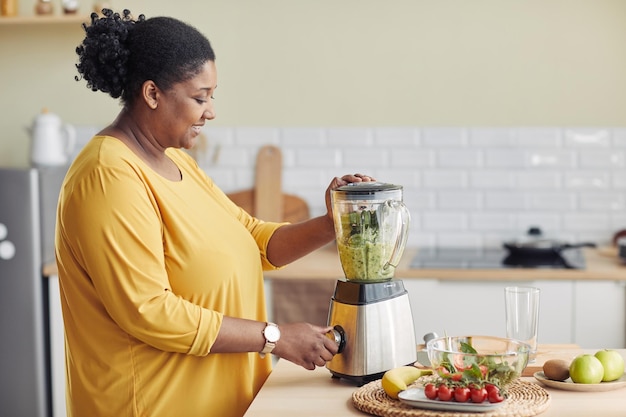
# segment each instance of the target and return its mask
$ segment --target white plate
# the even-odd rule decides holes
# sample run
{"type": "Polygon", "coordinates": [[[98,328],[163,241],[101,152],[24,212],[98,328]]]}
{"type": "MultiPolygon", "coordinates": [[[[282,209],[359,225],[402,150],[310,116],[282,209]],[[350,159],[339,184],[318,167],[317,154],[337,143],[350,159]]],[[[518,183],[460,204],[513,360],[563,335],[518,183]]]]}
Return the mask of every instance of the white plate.
{"type": "Polygon", "coordinates": [[[569,378],[564,381],[558,381],[547,379],[543,372],[535,372],[534,377],[546,386],[559,389],[572,391],[589,392],[596,392],[609,391],[619,389],[626,387],[626,374],[622,375],[622,377],[615,381],[607,382],[602,382],[598,384],[589,384],[575,383],[569,378]]]}
{"type": "Polygon", "coordinates": [[[478,404],[469,402],[465,403],[450,401],[430,400],[425,396],[423,388],[413,388],[400,392],[398,396],[400,401],[417,408],[435,410],[470,412],[485,412],[490,411],[503,405],[507,401],[505,400],[499,403],[492,403],[486,402],[478,404]]]}

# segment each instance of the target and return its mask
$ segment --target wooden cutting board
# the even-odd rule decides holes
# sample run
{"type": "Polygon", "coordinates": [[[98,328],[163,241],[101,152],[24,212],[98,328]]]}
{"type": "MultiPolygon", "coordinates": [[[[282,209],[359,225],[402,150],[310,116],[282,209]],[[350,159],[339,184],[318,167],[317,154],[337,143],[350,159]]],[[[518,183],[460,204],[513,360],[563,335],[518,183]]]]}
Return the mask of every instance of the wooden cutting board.
{"type": "Polygon", "coordinates": [[[293,223],[308,219],[310,215],[308,205],[302,198],[282,192],[282,153],[279,147],[272,145],[265,145],[258,151],[255,169],[255,184],[253,189],[228,194],[229,198],[249,213],[262,220],[280,222],[284,221],[293,223]]]}

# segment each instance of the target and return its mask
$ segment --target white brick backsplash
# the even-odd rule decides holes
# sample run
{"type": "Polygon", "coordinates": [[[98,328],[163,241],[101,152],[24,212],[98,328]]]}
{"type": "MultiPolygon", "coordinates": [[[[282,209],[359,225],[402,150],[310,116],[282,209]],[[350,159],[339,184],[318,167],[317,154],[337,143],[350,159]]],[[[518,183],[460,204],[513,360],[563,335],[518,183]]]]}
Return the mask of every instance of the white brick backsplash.
{"type": "Polygon", "coordinates": [[[409,187],[404,187],[403,198],[405,204],[409,209],[413,214],[413,212],[418,213],[418,211],[429,210],[433,210],[436,206],[436,192],[432,191],[422,191],[418,189],[409,187]]]}
{"type": "Polygon", "coordinates": [[[486,231],[495,231],[493,230],[507,231],[515,229],[516,221],[515,213],[508,212],[492,212],[472,213],[469,217],[469,226],[471,230],[486,231]]]}
{"type": "Polygon", "coordinates": [[[343,149],[342,154],[342,161],[348,168],[351,171],[366,173],[369,167],[387,167],[389,163],[390,155],[389,157],[390,150],[385,148],[378,149],[374,148],[357,148],[353,149],[343,149]],[[352,171],[349,167],[353,167],[352,171]]]}
{"type": "Polygon", "coordinates": [[[564,173],[564,186],[567,188],[590,189],[608,189],[610,185],[610,175],[608,172],[598,171],[583,171],[580,170],[576,171],[568,171],[564,173]]]}
{"type": "Polygon", "coordinates": [[[614,147],[625,148],[626,148],[626,128],[621,128],[619,129],[613,129],[613,143],[614,147]]]}
{"type": "Polygon", "coordinates": [[[402,185],[404,189],[405,198],[408,189],[413,186],[414,187],[420,186],[421,180],[420,173],[415,170],[399,167],[393,167],[389,168],[385,168],[376,170],[375,178],[384,178],[384,182],[402,185]]]}
{"type": "Polygon", "coordinates": [[[390,163],[392,166],[403,167],[412,167],[417,169],[430,168],[435,166],[435,151],[409,148],[399,149],[393,147],[390,151],[390,163]]]}
{"type": "Polygon", "coordinates": [[[477,170],[471,172],[469,175],[470,187],[482,189],[508,189],[513,188],[516,182],[514,174],[504,170],[477,170]]]}
{"type": "Polygon", "coordinates": [[[373,145],[373,130],[366,128],[336,127],[328,129],[327,134],[327,145],[331,147],[340,147],[354,150],[373,145]]]}
{"type": "Polygon", "coordinates": [[[317,148],[297,149],[292,153],[295,155],[293,166],[302,167],[310,167],[314,166],[321,167],[331,167],[333,168],[340,167],[341,159],[341,153],[339,150],[325,147],[321,147],[317,148]]]}
{"type": "Polygon", "coordinates": [[[563,227],[565,230],[578,231],[593,231],[606,230],[610,225],[609,217],[602,213],[563,213],[563,227]]]}
{"type": "Polygon", "coordinates": [[[462,209],[469,210],[479,210],[482,206],[482,194],[475,191],[443,191],[438,193],[437,206],[439,209],[454,210],[462,209]]]}
{"type": "Polygon", "coordinates": [[[562,168],[560,169],[573,168],[576,166],[576,154],[574,151],[564,150],[551,150],[544,149],[540,150],[534,150],[525,152],[525,164],[527,167],[546,168],[562,168]]]}
{"type": "Polygon", "coordinates": [[[611,229],[611,233],[615,233],[617,231],[626,229],[626,211],[617,212],[613,213],[609,216],[609,224],[611,229]]]}
{"type": "Polygon", "coordinates": [[[489,148],[505,147],[515,145],[516,134],[515,130],[510,128],[475,128],[469,130],[469,144],[473,147],[486,149],[489,148]]]}
{"type": "Polygon", "coordinates": [[[566,210],[570,211],[576,208],[577,201],[576,194],[568,192],[535,192],[529,193],[528,200],[528,208],[531,210],[546,210],[561,211],[566,210]]]}
{"type": "Polygon", "coordinates": [[[256,153],[253,153],[244,147],[221,147],[218,162],[219,167],[235,167],[250,168],[254,166],[256,159],[256,153]]]}
{"type": "Polygon", "coordinates": [[[378,128],[374,129],[374,144],[378,146],[396,146],[404,148],[410,148],[419,145],[419,131],[417,128],[401,127],[396,128],[392,127],[386,127],[384,128],[378,128]]]}
{"type": "Polygon", "coordinates": [[[430,170],[423,173],[423,178],[422,182],[425,187],[430,188],[464,188],[467,184],[467,173],[464,171],[438,171],[430,170]]]}
{"type": "Polygon", "coordinates": [[[517,149],[489,149],[485,151],[485,168],[523,168],[526,164],[526,157],[524,152],[517,149]]]}
{"type": "Polygon", "coordinates": [[[526,194],[516,191],[504,191],[500,192],[496,191],[486,191],[484,198],[484,208],[487,210],[510,210],[514,212],[518,212],[524,210],[528,207],[528,197],[526,194]]]}
{"type": "Polygon", "coordinates": [[[580,194],[580,199],[579,208],[584,211],[600,211],[604,212],[617,211],[626,211],[625,196],[622,194],[610,192],[584,192],[580,194]]]}
{"type": "Polygon", "coordinates": [[[326,141],[326,134],[325,129],[319,128],[290,128],[284,128],[280,130],[281,143],[285,146],[296,148],[300,147],[304,147],[308,148],[313,147],[321,147],[325,145],[326,141]]]}
{"type": "Polygon", "coordinates": [[[268,127],[239,127],[235,129],[235,143],[239,146],[256,146],[258,147],[267,144],[272,144],[277,145],[279,142],[279,129],[268,127]]]}
{"type": "Polygon", "coordinates": [[[534,128],[530,127],[528,128],[519,128],[517,131],[517,146],[523,148],[558,148],[562,145],[563,135],[561,129],[555,128],[534,128]]]}
{"type": "Polygon", "coordinates": [[[437,152],[437,166],[443,168],[476,168],[482,166],[482,152],[477,150],[459,150],[445,149],[437,152]]]}
{"type": "Polygon", "coordinates": [[[519,171],[516,173],[517,179],[517,187],[525,189],[547,189],[545,188],[555,189],[560,188],[562,184],[561,178],[561,174],[557,172],[545,172],[543,171],[539,172],[519,171]]]}
{"type": "Polygon", "coordinates": [[[467,130],[462,128],[431,127],[427,128],[424,128],[421,133],[421,144],[428,148],[449,147],[464,147],[467,143],[467,130]]]}
{"type": "MultiPolygon", "coordinates": [[[[197,147],[189,151],[202,167],[226,193],[253,188],[256,156],[261,146],[271,143],[280,146],[283,152],[283,190],[307,200],[312,216],[325,213],[324,192],[333,177],[357,171],[373,175],[379,180],[403,185],[405,202],[412,216],[409,244],[421,246],[498,246],[503,239],[518,237],[531,225],[538,225],[548,234],[563,240],[579,241],[589,239],[605,245],[617,229],[626,229],[626,127],[570,127],[536,126],[502,127],[395,126],[381,127],[239,127],[217,126],[207,123],[197,147]]],[[[77,126],[78,138],[75,155],[100,128],[92,126],[77,126]]]]}
{"type": "Polygon", "coordinates": [[[481,235],[476,233],[467,232],[455,233],[445,232],[445,231],[438,234],[436,245],[442,247],[454,248],[477,247],[483,246],[483,239],[481,235]]]}
{"type": "Polygon", "coordinates": [[[467,214],[460,212],[424,212],[422,215],[422,230],[435,231],[466,230],[468,223],[467,214]]]}
{"type": "Polygon", "coordinates": [[[565,133],[565,142],[567,146],[578,147],[610,147],[610,137],[609,130],[601,128],[585,128],[583,129],[568,129],[565,133]]]}
{"type": "Polygon", "coordinates": [[[580,153],[580,168],[620,168],[625,166],[625,158],[624,151],[606,150],[587,150],[580,153]]]}
{"type": "MultiPolygon", "coordinates": [[[[531,227],[540,227],[546,236],[561,236],[562,231],[561,213],[536,211],[525,211],[527,212],[518,213],[517,218],[517,228],[523,235],[531,227]]],[[[565,237],[561,237],[562,241],[566,239],[565,237]]]]}
{"type": "Polygon", "coordinates": [[[616,173],[611,175],[611,182],[613,186],[614,189],[626,189],[626,173],[622,172],[616,173]]]}
{"type": "Polygon", "coordinates": [[[217,145],[230,146],[234,146],[235,142],[235,129],[227,127],[214,127],[208,124],[203,127],[203,133],[206,137],[208,148],[213,147],[217,145]]]}

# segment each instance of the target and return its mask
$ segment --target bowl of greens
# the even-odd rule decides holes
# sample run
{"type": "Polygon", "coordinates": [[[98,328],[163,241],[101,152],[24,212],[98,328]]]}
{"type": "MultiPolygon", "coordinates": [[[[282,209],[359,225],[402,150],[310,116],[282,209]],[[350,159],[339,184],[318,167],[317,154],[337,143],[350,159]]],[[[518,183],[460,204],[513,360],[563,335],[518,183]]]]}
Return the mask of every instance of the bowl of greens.
{"type": "Polygon", "coordinates": [[[430,340],[426,347],[433,371],[440,381],[449,385],[466,386],[477,386],[494,385],[503,391],[512,382],[520,377],[528,362],[530,345],[513,339],[490,336],[445,336],[430,340]]]}

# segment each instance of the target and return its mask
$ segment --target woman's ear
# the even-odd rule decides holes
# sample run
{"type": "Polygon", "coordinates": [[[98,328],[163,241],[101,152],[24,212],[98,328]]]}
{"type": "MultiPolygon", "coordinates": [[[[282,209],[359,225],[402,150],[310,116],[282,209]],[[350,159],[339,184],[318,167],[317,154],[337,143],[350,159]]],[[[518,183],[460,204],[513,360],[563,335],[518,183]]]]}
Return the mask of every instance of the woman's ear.
{"type": "Polygon", "coordinates": [[[142,97],[148,106],[150,108],[154,110],[158,107],[159,90],[155,83],[151,80],[148,80],[143,83],[142,88],[142,97]]]}

